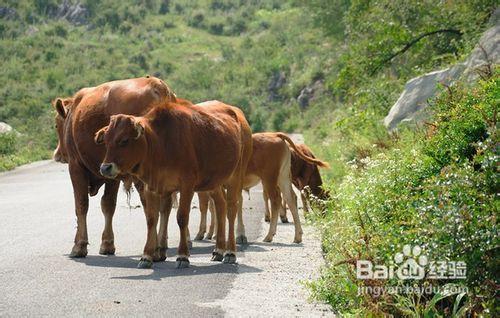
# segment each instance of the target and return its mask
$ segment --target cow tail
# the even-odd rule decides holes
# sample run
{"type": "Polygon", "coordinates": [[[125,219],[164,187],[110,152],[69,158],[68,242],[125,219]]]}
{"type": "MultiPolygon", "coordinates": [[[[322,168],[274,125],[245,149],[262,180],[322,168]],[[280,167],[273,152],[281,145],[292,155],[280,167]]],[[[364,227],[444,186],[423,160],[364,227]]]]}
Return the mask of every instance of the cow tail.
{"type": "Polygon", "coordinates": [[[128,206],[131,211],[132,208],[130,201],[131,203],[131,198],[132,184],[133,184],[131,179],[130,178],[123,181],[123,188],[126,195],[126,201],[128,206]]]}
{"type": "Polygon", "coordinates": [[[297,148],[295,144],[286,134],[278,132],[276,135],[283,140],[289,144],[292,149],[296,152],[298,156],[304,160],[309,163],[314,164],[322,168],[328,168],[330,167],[328,163],[315,158],[310,157],[305,154],[299,149],[297,148]]]}

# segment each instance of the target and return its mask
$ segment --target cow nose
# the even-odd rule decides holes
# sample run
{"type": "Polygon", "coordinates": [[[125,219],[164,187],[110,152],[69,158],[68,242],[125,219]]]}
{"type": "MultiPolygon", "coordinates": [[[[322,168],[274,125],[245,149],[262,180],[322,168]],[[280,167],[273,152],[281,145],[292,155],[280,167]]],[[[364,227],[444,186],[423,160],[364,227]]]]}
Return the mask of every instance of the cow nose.
{"type": "Polygon", "coordinates": [[[113,165],[112,163],[102,163],[100,167],[100,172],[103,176],[107,177],[112,175],[113,165]]]}

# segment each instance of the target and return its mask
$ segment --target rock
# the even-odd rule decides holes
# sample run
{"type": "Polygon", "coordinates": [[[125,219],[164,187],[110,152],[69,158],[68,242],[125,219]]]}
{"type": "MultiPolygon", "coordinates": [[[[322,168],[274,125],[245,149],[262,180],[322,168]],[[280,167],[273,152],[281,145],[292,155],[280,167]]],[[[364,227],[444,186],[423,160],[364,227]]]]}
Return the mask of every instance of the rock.
{"type": "Polygon", "coordinates": [[[478,79],[481,73],[485,73],[489,72],[491,65],[499,64],[500,56],[500,9],[497,9],[490,20],[494,26],[484,32],[478,44],[471,53],[465,62],[457,64],[447,69],[432,72],[412,79],[406,83],[404,90],[396,102],[391,108],[388,115],[384,119],[384,125],[390,130],[394,130],[400,122],[412,122],[417,123],[421,122],[427,118],[425,110],[428,104],[428,100],[436,96],[438,84],[452,85],[458,79],[462,79],[468,83],[472,83],[478,79]]]}
{"type": "Polygon", "coordinates": [[[13,128],[11,126],[4,122],[0,122],[0,134],[12,132],[13,130],[13,128]]]}
{"type": "Polygon", "coordinates": [[[272,101],[277,101],[281,100],[281,97],[279,93],[279,89],[280,89],[285,85],[286,81],[286,76],[285,72],[281,71],[275,71],[272,76],[268,86],[269,96],[269,100],[272,101]]]}
{"type": "Polygon", "coordinates": [[[88,15],[89,13],[87,8],[79,2],[73,4],[68,0],[64,0],[51,15],[53,18],[60,19],[65,19],[69,22],[74,25],[86,25],[88,22],[88,15]]]}
{"type": "Polygon", "coordinates": [[[384,125],[390,130],[395,129],[398,124],[403,121],[412,121],[426,116],[422,113],[426,107],[429,99],[435,96],[437,89],[437,84],[441,83],[449,85],[461,75],[465,68],[464,64],[458,64],[456,66],[442,70],[429,73],[411,80],[406,83],[404,91],[396,102],[391,108],[388,115],[384,119],[384,125]]]}
{"type": "Polygon", "coordinates": [[[479,79],[481,73],[486,71],[491,65],[498,64],[500,60],[500,23],[485,32],[481,38],[480,43],[473,51],[465,63],[466,68],[463,75],[464,78],[469,84],[479,79]]]}
{"type": "Polygon", "coordinates": [[[317,80],[311,85],[309,85],[302,89],[298,97],[297,96],[297,101],[302,109],[304,109],[309,106],[310,101],[314,99],[317,94],[322,90],[323,86],[323,82],[321,80],[317,80]]]}
{"type": "Polygon", "coordinates": [[[313,89],[308,86],[305,87],[305,88],[301,90],[300,94],[297,99],[297,101],[302,109],[306,108],[309,104],[309,101],[313,93],[313,89]]]}
{"type": "Polygon", "coordinates": [[[10,19],[14,19],[18,18],[18,15],[16,10],[12,8],[6,7],[0,7],[0,18],[8,20],[10,19]]]}
{"type": "Polygon", "coordinates": [[[32,35],[38,32],[39,30],[38,28],[33,25],[30,25],[27,30],[26,33],[28,35],[32,35]]]}

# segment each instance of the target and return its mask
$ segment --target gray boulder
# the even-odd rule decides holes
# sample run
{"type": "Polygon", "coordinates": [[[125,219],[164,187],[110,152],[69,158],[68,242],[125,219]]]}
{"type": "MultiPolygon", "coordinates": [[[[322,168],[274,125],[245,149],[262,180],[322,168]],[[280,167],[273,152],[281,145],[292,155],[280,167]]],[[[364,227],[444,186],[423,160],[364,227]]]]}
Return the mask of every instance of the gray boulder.
{"type": "Polygon", "coordinates": [[[452,85],[457,79],[462,79],[469,83],[476,81],[481,75],[489,72],[492,65],[498,64],[500,60],[500,9],[497,9],[490,20],[494,26],[487,30],[482,36],[478,44],[471,53],[465,62],[457,64],[447,69],[432,72],[412,79],[406,83],[404,90],[396,102],[391,108],[388,114],[384,119],[384,125],[390,130],[394,130],[400,122],[411,122],[418,123],[428,117],[425,111],[429,100],[436,96],[439,84],[452,85]]]}
{"type": "Polygon", "coordinates": [[[0,7],[0,18],[8,20],[11,19],[17,19],[18,17],[17,11],[15,9],[8,7],[0,7]]]}
{"type": "Polygon", "coordinates": [[[11,126],[4,122],[0,122],[0,134],[7,133],[9,133],[13,131],[13,128],[11,126]]]}
{"type": "Polygon", "coordinates": [[[88,17],[89,13],[87,8],[82,4],[80,2],[72,3],[72,1],[64,0],[58,5],[57,9],[53,11],[50,15],[54,18],[59,19],[65,19],[72,24],[77,26],[84,25],[88,24],[88,17]]]}
{"type": "Polygon", "coordinates": [[[315,82],[303,88],[297,98],[297,101],[302,109],[304,109],[308,107],[311,101],[313,101],[316,96],[321,94],[323,91],[323,81],[321,80],[316,80],[315,82]]]}
{"type": "Polygon", "coordinates": [[[436,95],[438,83],[449,85],[461,75],[465,69],[465,65],[460,64],[443,70],[435,71],[413,79],[407,82],[404,90],[396,102],[391,108],[388,115],[384,119],[384,125],[390,130],[395,129],[400,122],[411,121],[419,121],[425,117],[424,111],[427,105],[428,100],[436,95]]]}
{"type": "Polygon", "coordinates": [[[279,93],[279,90],[285,85],[287,80],[285,72],[281,71],[275,71],[272,75],[268,85],[269,98],[268,96],[269,101],[278,101],[282,99],[282,98],[279,93]]]}

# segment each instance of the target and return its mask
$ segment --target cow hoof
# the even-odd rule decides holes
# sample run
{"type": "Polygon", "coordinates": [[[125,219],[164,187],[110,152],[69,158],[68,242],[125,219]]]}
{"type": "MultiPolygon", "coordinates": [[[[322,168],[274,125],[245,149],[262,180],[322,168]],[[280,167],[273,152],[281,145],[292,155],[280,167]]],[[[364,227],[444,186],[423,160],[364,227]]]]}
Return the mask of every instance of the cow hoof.
{"type": "Polygon", "coordinates": [[[248,244],[248,241],[246,236],[245,235],[241,235],[237,237],[236,238],[236,243],[239,244],[248,244]]]}
{"type": "Polygon", "coordinates": [[[223,261],[224,257],[222,254],[214,251],[212,254],[212,256],[211,260],[214,261],[220,262],[223,261]]]}
{"type": "Polygon", "coordinates": [[[176,268],[181,269],[181,268],[185,268],[189,267],[190,262],[189,261],[187,257],[178,257],[176,261],[176,268]]]}
{"type": "Polygon", "coordinates": [[[298,244],[302,242],[302,238],[295,238],[293,242],[294,243],[298,244]]]}
{"type": "Polygon", "coordinates": [[[272,242],[273,238],[273,235],[267,235],[263,240],[263,242],[272,242]]]}
{"type": "Polygon", "coordinates": [[[187,243],[188,247],[188,249],[192,249],[193,248],[193,244],[191,240],[190,239],[187,243]]]}
{"type": "Polygon", "coordinates": [[[167,248],[158,248],[153,258],[153,262],[160,262],[165,261],[167,257],[166,254],[167,248]]]}
{"type": "Polygon", "coordinates": [[[144,269],[148,269],[152,268],[153,264],[154,263],[150,260],[149,259],[141,258],[141,259],[137,267],[137,268],[144,269]]]}
{"type": "Polygon", "coordinates": [[[227,253],[224,255],[223,262],[223,263],[228,264],[235,264],[236,262],[236,255],[232,253],[227,253]]]}
{"type": "Polygon", "coordinates": [[[212,240],[213,236],[213,233],[208,233],[205,237],[206,240],[212,240]]]}
{"type": "Polygon", "coordinates": [[[87,248],[86,246],[82,247],[77,245],[75,245],[69,255],[70,258],[82,258],[86,257],[88,253],[87,248]]]}
{"type": "Polygon", "coordinates": [[[270,221],[270,217],[269,216],[265,216],[265,222],[269,223],[270,221]]]}
{"type": "Polygon", "coordinates": [[[289,222],[286,216],[284,217],[280,217],[282,223],[289,223],[289,222]]]}
{"type": "Polygon", "coordinates": [[[194,240],[198,241],[203,240],[204,236],[204,233],[200,233],[202,232],[198,233],[195,237],[194,240]]]}
{"type": "Polygon", "coordinates": [[[114,255],[115,253],[115,248],[114,243],[106,242],[102,242],[99,252],[100,255],[114,255]]]}

